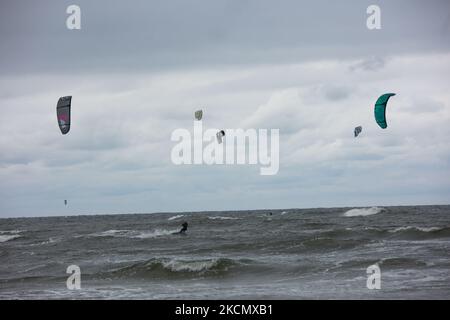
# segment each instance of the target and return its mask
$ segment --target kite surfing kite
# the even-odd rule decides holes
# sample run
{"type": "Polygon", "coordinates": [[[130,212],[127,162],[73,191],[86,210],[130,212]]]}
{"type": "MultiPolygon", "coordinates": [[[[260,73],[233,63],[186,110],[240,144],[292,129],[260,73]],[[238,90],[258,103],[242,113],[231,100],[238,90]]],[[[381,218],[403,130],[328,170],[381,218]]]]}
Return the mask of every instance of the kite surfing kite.
{"type": "Polygon", "coordinates": [[[359,127],[355,127],[354,132],[354,137],[357,137],[362,131],[362,126],[357,126],[359,127]]]}
{"type": "Polygon", "coordinates": [[[59,98],[57,105],[57,116],[58,124],[62,134],[64,135],[68,133],[70,129],[71,111],[71,100],[72,96],[67,96],[59,98]]]}
{"type": "Polygon", "coordinates": [[[195,111],[195,119],[199,121],[200,120],[202,119],[203,111],[201,110],[197,110],[199,111],[195,111]]]}
{"type": "Polygon", "coordinates": [[[395,93],[386,93],[379,97],[377,101],[376,102],[374,110],[375,119],[379,126],[383,129],[387,128],[386,115],[386,109],[387,103],[390,97],[395,95],[395,93]]]}
{"type": "Polygon", "coordinates": [[[225,135],[225,131],[224,130],[220,130],[216,135],[218,143],[220,144],[222,143],[222,139],[225,135]]]}

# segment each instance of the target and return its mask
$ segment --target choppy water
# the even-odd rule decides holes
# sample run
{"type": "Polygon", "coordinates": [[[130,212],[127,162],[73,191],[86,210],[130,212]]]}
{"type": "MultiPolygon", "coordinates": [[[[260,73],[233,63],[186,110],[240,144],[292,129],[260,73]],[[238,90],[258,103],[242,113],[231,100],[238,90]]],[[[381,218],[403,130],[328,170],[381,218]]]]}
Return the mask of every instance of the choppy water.
{"type": "Polygon", "coordinates": [[[91,298],[114,299],[319,299],[450,299],[450,206],[415,206],[417,207],[354,208],[275,210],[271,216],[268,211],[122,215],[5,219],[0,219],[0,299],[87,299],[91,298]],[[77,264],[81,269],[81,290],[73,291],[66,289],[66,267],[77,264]],[[367,267],[377,263],[381,270],[381,290],[367,290],[367,267]],[[190,222],[187,236],[173,235],[184,221],[190,222]]]}

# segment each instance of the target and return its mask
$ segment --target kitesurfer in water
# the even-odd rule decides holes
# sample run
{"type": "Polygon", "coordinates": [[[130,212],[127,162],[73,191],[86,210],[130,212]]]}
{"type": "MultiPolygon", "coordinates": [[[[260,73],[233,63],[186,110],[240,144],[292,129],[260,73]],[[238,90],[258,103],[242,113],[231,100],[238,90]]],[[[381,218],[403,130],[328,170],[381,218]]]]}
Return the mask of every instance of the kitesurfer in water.
{"type": "Polygon", "coordinates": [[[185,221],[182,225],[182,229],[178,232],[181,234],[185,233],[187,231],[188,223],[186,222],[185,221]]]}

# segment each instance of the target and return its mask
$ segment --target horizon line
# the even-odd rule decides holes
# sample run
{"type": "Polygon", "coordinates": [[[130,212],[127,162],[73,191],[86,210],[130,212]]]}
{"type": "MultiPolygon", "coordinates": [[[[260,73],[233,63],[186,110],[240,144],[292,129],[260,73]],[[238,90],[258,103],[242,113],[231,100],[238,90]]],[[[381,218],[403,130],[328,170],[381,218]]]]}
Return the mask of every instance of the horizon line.
{"type": "Polygon", "coordinates": [[[1,217],[0,216],[0,220],[5,219],[12,219],[35,218],[60,218],[75,217],[98,216],[125,215],[139,215],[162,214],[181,214],[204,213],[229,212],[257,211],[270,211],[293,210],[327,209],[338,209],[355,208],[353,209],[362,208],[367,208],[378,207],[382,208],[387,207],[414,207],[437,206],[450,206],[450,202],[446,204],[409,204],[387,205],[377,205],[355,206],[330,206],[316,207],[294,208],[288,208],[246,209],[238,209],[216,210],[183,211],[166,211],[144,212],[111,213],[74,214],[66,215],[54,215],[32,216],[1,217]]]}

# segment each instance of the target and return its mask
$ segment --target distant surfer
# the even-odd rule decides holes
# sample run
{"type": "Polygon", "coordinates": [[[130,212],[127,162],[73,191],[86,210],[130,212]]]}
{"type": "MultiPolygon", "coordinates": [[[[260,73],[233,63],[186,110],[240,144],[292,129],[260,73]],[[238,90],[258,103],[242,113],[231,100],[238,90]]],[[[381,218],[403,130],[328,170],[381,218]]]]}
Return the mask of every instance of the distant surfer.
{"type": "Polygon", "coordinates": [[[182,228],[179,232],[180,234],[184,234],[187,230],[188,226],[188,224],[189,223],[185,222],[182,224],[182,228]]]}

